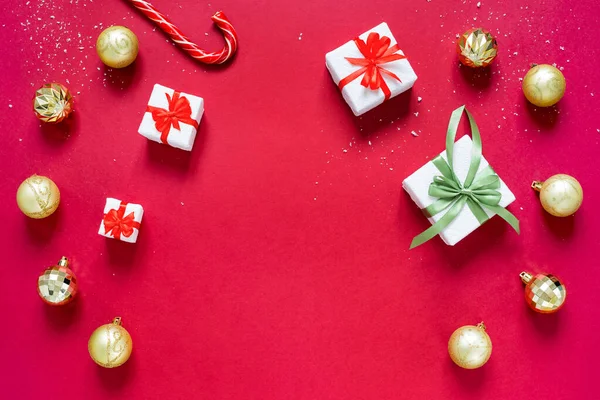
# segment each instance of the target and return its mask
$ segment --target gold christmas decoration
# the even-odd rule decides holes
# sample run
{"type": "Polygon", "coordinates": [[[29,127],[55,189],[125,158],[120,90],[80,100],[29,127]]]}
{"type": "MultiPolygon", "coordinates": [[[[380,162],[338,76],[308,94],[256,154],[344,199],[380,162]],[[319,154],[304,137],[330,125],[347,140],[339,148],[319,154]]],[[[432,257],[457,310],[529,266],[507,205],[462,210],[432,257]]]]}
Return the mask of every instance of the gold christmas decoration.
{"type": "Polygon", "coordinates": [[[18,206],[22,212],[30,218],[39,219],[46,218],[55,212],[59,205],[60,201],[60,192],[57,186],[51,179],[44,176],[33,175],[24,181],[18,188],[16,197],[18,206]]]}
{"type": "Polygon", "coordinates": [[[485,330],[485,326],[482,322],[475,326],[469,325],[463,326],[454,331],[449,340],[448,347],[449,354],[454,363],[463,368],[468,369],[475,369],[484,365],[490,358],[492,351],[492,346],[491,339],[485,330]]]}
{"type": "Polygon", "coordinates": [[[537,106],[542,107],[548,107],[554,105],[564,96],[566,87],[566,81],[564,76],[561,71],[552,65],[545,64],[535,65],[528,71],[523,80],[523,91],[528,101],[537,106]]]}
{"type": "Polygon", "coordinates": [[[101,326],[94,331],[91,336],[88,343],[88,350],[91,358],[99,365],[106,368],[112,368],[122,366],[129,358],[132,351],[132,342],[130,334],[121,325],[121,317],[116,317],[112,323],[106,324],[101,326]]]}
{"type": "Polygon", "coordinates": [[[63,305],[72,301],[77,291],[77,281],[75,276],[69,267],[69,263],[67,257],[62,257],[60,261],[54,266],[49,267],[40,274],[38,281],[38,293],[44,302],[51,305],[63,305]]]}
{"type": "Polygon", "coordinates": [[[73,109],[73,99],[69,90],[63,85],[59,83],[50,83],[45,84],[36,91],[33,104],[34,112],[37,118],[44,122],[51,123],[56,123],[60,122],[69,116],[73,109]]]}
{"type": "Polygon", "coordinates": [[[461,63],[466,66],[474,68],[481,67],[486,67],[492,63],[497,54],[497,41],[491,33],[481,28],[472,28],[461,35],[457,42],[457,52],[461,63]]]}
{"type": "Polygon", "coordinates": [[[106,65],[113,68],[123,68],[128,66],[133,63],[137,56],[139,47],[138,39],[132,31],[123,26],[112,26],[102,31],[97,40],[96,47],[97,52],[102,62],[106,65]]]}
{"type": "Polygon", "coordinates": [[[554,216],[561,217],[566,217],[575,213],[581,206],[583,198],[583,191],[581,186],[577,180],[571,176],[564,174],[558,174],[551,177],[544,182],[536,181],[532,182],[532,188],[536,191],[540,193],[540,200],[543,207],[547,212],[554,216]]]}
{"type": "Polygon", "coordinates": [[[541,313],[553,313],[559,310],[564,304],[566,297],[566,290],[564,286],[557,277],[550,274],[539,274],[535,276],[523,271],[520,275],[522,282],[526,284],[525,291],[525,298],[529,307],[535,311],[541,313]]]}

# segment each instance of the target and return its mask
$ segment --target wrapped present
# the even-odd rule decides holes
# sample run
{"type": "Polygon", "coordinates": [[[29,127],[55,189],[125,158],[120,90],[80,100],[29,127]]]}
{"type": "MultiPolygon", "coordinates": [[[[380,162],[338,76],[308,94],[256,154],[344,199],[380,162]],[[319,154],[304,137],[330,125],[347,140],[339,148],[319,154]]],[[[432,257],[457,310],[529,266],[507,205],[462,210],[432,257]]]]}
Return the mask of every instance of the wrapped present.
{"type": "Polygon", "coordinates": [[[387,24],[384,22],[338,48],[326,54],[326,65],[334,81],[338,86],[344,98],[356,116],[363,114],[381,104],[385,101],[406,91],[413,86],[417,78],[407,58],[399,47],[387,24]]]}
{"type": "Polygon", "coordinates": [[[141,135],[153,141],[169,145],[176,148],[191,151],[193,146],[199,124],[204,111],[204,102],[203,98],[174,90],[161,85],[155,84],[149,100],[147,108],[138,131],[141,135]]]}
{"type": "Polygon", "coordinates": [[[144,210],[142,206],[138,204],[128,203],[112,198],[107,198],[104,210],[104,216],[98,233],[103,236],[131,243],[136,243],[143,216],[144,210]]]}
{"type": "Polygon", "coordinates": [[[505,208],[515,200],[514,195],[494,171],[482,155],[482,146],[479,130],[471,114],[462,106],[455,110],[451,117],[446,140],[446,150],[429,162],[403,181],[403,187],[409,194],[412,199],[423,211],[433,225],[428,229],[414,238],[410,248],[417,247],[438,234],[447,245],[454,245],[471,233],[490,218],[497,214],[506,221],[519,233],[519,221],[505,208]],[[463,111],[467,114],[472,132],[472,141],[467,135],[455,142],[456,133],[463,111]]]}

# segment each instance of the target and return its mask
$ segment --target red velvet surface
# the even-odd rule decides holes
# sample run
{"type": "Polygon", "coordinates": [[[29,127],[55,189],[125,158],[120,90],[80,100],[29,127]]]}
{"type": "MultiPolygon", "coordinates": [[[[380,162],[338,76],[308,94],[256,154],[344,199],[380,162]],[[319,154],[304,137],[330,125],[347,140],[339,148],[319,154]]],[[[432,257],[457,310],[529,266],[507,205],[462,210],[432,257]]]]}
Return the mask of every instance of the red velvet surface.
{"type": "Polygon", "coordinates": [[[220,68],[197,65],[123,0],[4,1],[1,117],[3,130],[0,152],[0,239],[3,261],[2,398],[9,399],[343,399],[597,399],[598,321],[598,216],[600,135],[597,28],[600,9],[597,1],[482,0],[452,1],[300,1],[229,0],[205,2],[156,0],[154,4],[200,44],[214,50],[223,45],[218,31],[211,26],[210,15],[223,9],[238,30],[241,45],[234,61],[220,68]],[[400,186],[403,179],[443,149],[449,112],[464,103],[481,127],[485,156],[518,198],[509,209],[522,221],[520,237],[497,217],[453,248],[437,239],[409,252],[410,239],[430,225],[400,186]],[[360,118],[353,117],[324,66],[324,54],[382,21],[387,21],[419,77],[414,89],[360,118]],[[157,83],[205,97],[206,110],[193,151],[188,153],[150,142],[136,133],[153,85],[157,83]],[[577,176],[585,191],[583,206],[574,218],[556,219],[544,213],[529,183],[559,173],[577,176]],[[133,358],[116,370],[101,369],[88,357],[87,342],[92,330],[120,315],[134,342],[133,358]],[[460,370],[447,356],[447,340],[456,327],[485,321],[494,346],[490,362],[478,371],[460,370]],[[521,92],[521,79],[531,63],[557,63],[567,78],[567,93],[557,107],[542,110],[529,106],[521,92]],[[18,209],[14,197],[21,180],[34,173],[50,176],[61,188],[62,202],[55,216],[39,221],[27,219],[18,209]],[[106,196],[143,204],[146,212],[137,245],[106,239],[97,234],[106,196]],[[536,315],[525,306],[519,272],[552,272],[564,280],[569,294],[565,307],[556,315],[536,315]],[[80,287],[78,298],[69,307],[51,308],[39,299],[35,289],[38,273],[64,255],[72,258],[80,287]],[[107,70],[95,54],[95,40],[102,29],[113,24],[125,24],[140,37],[140,54],[132,68],[107,70]],[[42,127],[30,111],[35,88],[50,80],[63,82],[75,93],[75,114],[67,124],[42,127]],[[478,71],[459,67],[455,51],[456,34],[479,24],[497,33],[500,55],[490,69],[478,71]]]}

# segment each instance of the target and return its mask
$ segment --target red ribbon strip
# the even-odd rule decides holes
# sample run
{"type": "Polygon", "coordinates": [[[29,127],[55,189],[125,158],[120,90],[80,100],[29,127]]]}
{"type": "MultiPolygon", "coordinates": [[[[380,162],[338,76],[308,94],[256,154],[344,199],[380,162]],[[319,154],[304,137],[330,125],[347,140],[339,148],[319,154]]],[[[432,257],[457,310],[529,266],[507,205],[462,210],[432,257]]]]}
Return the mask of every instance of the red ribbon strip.
{"type": "Polygon", "coordinates": [[[380,36],[375,32],[371,32],[368,36],[366,42],[357,37],[354,41],[358,49],[365,58],[355,58],[345,57],[352,65],[363,66],[361,68],[341,80],[338,85],[339,89],[342,90],[344,86],[364,74],[361,85],[374,90],[382,89],[386,101],[391,97],[391,92],[384,79],[382,73],[401,82],[400,78],[379,65],[406,58],[405,56],[395,53],[400,50],[397,44],[390,47],[391,41],[387,36],[380,36]]]}
{"type": "Polygon", "coordinates": [[[134,221],[134,211],[124,217],[126,207],[128,203],[121,202],[118,210],[112,209],[104,215],[103,221],[106,234],[112,234],[116,239],[120,239],[121,233],[125,238],[130,236],[134,233],[134,228],[139,230],[140,226],[140,222],[134,221]]]}
{"type": "Polygon", "coordinates": [[[161,132],[161,143],[168,144],[167,140],[171,127],[173,127],[180,130],[179,122],[185,123],[193,126],[198,130],[198,122],[191,118],[191,107],[189,101],[186,97],[182,96],[180,92],[175,91],[172,98],[167,92],[166,95],[168,102],[169,110],[151,106],[147,106],[147,112],[152,112],[152,117],[155,122],[155,126],[158,131],[161,132]]]}

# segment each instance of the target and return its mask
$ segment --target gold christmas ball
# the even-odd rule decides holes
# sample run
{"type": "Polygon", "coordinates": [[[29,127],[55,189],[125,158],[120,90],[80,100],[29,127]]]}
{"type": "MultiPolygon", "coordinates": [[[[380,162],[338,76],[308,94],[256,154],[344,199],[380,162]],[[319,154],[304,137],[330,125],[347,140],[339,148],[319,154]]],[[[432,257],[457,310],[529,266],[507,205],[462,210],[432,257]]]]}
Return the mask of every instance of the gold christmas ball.
{"type": "Polygon", "coordinates": [[[69,116],[73,109],[73,99],[69,90],[63,85],[59,83],[51,83],[42,85],[35,93],[33,106],[36,117],[43,122],[52,123],[56,123],[60,122],[69,116]]]}
{"type": "Polygon", "coordinates": [[[492,351],[492,345],[490,337],[485,330],[485,326],[483,322],[475,326],[469,325],[463,326],[454,331],[449,340],[448,347],[449,354],[454,363],[463,368],[468,369],[475,369],[484,365],[490,358],[492,351]]]}
{"type": "Polygon", "coordinates": [[[481,28],[472,28],[461,35],[457,42],[457,52],[461,63],[466,66],[474,68],[481,67],[486,67],[492,63],[497,54],[497,41],[491,33],[481,28]]]}
{"type": "Polygon", "coordinates": [[[123,26],[111,26],[103,31],[99,36],[96,45],[97,52],[102,62],[106,65],[113,68],[123,68],[129,66],[137,57],[139,45],[136,35],[130,30],[123,26]]]}
{"type": "Polygon", "coordinates": [[[112,323],[106,324],[101,326],[94,331],[91,336],[88,343],[88,350],[91,357],[98,365],[107,368],[112,368],[122,366],[129,358],[132,351],[132,342],[131,337],[127,331],[121,325],[121,317],[116,317],[112,323]]]}
{"type": "Polygon", "coordinates": [[[566,289],[559,279],[553,275],[549,274],[539,274],[535,276],[523,271],[520,275],[522,282],[526,284],[525,291],[525,298],[529,307],[535,311],[541,313],[553,313],[559,310],[564,304],[566,297],[566,289]]]}
{"type": "Polygon", "coordinates": [[[49,267],[40,274],[38,281],[38,293],[44,302],[50,305],[63,305],[72,301],[77,291],[77,280],[72,270],[68,267],[69,263],[67,257],[62,257],[57,265],[49,267]]]}
{"type": "Polygon", "coordinates": [[[566,83],[565,78],[561,71],[552,65],[544,64],[534,66],[528,71],[523,80],[523,91],[528,101],[537,106],[542,107],[548,107],[557,103],[565,95],[566,83]]]}
{"type": "Polygon", "coordinates": [[[18,188],[16,197],[18,206],[22,212],[30,218],[39,219],[46,218],[55,212],[59,205],[60,201],[60,191],[54,182],[50,179],[44,176],[33,175],[24,181],[18,188]]]}
{"type": "Polygon", "coordinates": [[[554,216],[561,217],[566,217],[575,213],[581,206],[583,198],[583,191],[581,186],[575,178],[565,174],[558,174],[551,177],[544,182],[536,181],[532,182],[532,188],[540,193],[540,200],[543,207],[547,212],[554,216]]]}

